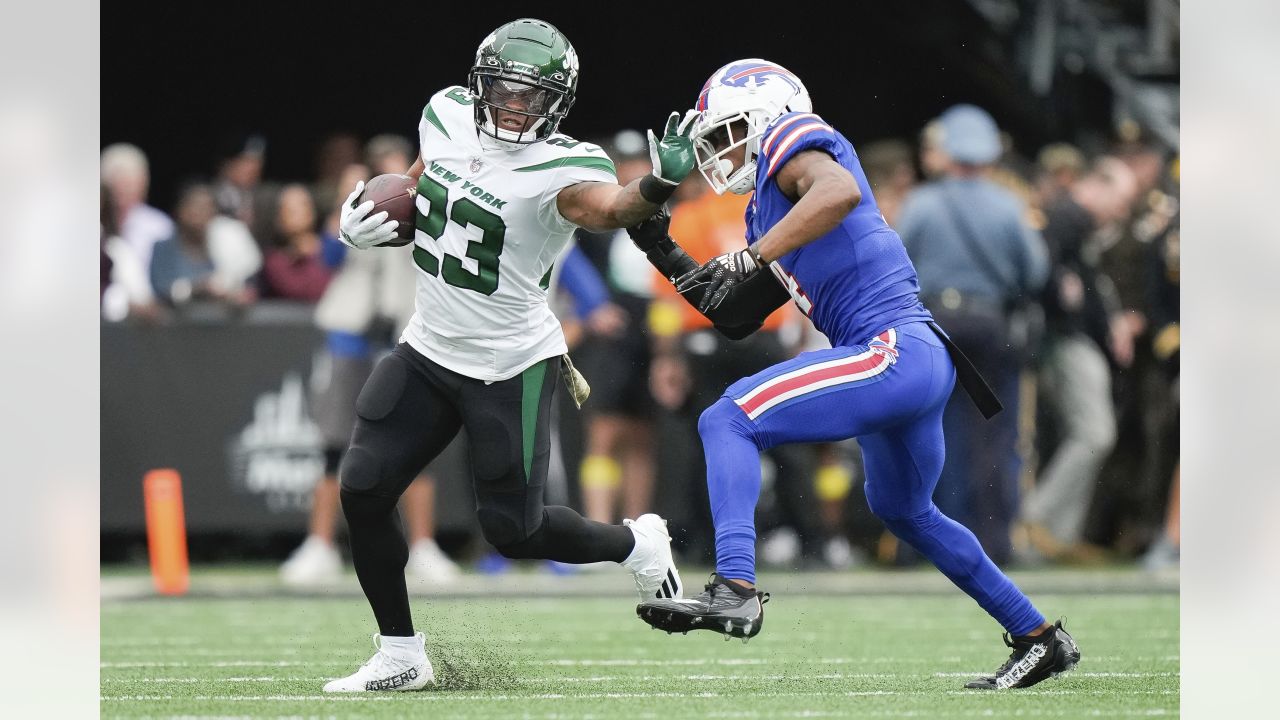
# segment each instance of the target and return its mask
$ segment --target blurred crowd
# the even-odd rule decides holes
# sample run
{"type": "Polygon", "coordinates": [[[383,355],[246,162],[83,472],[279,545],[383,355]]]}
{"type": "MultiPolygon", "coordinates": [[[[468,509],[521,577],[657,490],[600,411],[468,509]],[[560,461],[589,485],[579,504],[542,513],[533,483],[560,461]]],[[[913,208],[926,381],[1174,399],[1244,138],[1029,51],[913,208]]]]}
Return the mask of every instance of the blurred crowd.
{"type": "MultiPolygon", "coordinates": [[[[1107,146],[1084,149],[1059,142],[1024,156],[980,107],[953,106],[911,138],[862,143],[852,138],[885,219],[900,233],[919,274],[922,300],[997,392],[1006,411],[985,422],[960,391],[946,414],[947,461],[935,498],[942,510],[972,529],[1000,565],[1085,564],[1131,559],[1155,569],[1178,563],[1178,384],[1179,254],[1177,157],[1126,125],[1107,146]]],[[[311,183],[276,183],[263,178],[268,143],[259,136],[238,138],[225,149],[212,178],[184,184],[168,212],[148,204],[149,158],[132,144],[113,144],[102,151],[101,309],[105,321],[165,324],[197,305],[219,304],[234,311],[265,301],[312,304],[325,340],[326,371],[312,382],[312,412],[325,437],[326,473],[317,482],[307,539],[284,566],[285,579],[302,584],[332,578],[339,570],[337,469],[352,427],[355,396],[380,353],[388,349],[413,312],[414,267],[407,248],[352,252],[337,240],[338,203],[358,180],[407,170],[417,150],[406,138],[383,134],[368,141],[340,134],[322,144],[311,183]]],[[[713,542],[697,418],[731,382],[807,350],[825,347],[825,340],[792,304],[774,313],[759,332],[742,341],[727,341],[680,299],[621,231],[601,235],[578,231],[576,244],[558,264],[553,300],[577,364],[594,388],[580,412],[562,407],[553,491],[595,520],[612,522],[653,510],[668,517],[683,560],[710,564],[713,542]]],[[[860,498],[861,474],[856,440],[831,445],[778,447],[763,456],[765,484],[758,517],[763,565],[843,569],[863,563],[908,565],[921,560],[882,529],[860,498]]],[[[464,436],[423,472],[403,501],[413,548],[410,571],[437,582],[450,580],[463,553],[496,571],[506,563],[472,540],[469,552],[445,554],[434,541],[435,483],[468,481],[464,436]]],[[[744,245],[746,197],[711,193],[695,172],[673,198],[672,236],[699,262],[744,245]]],[[[650,171],[644,136],[627,130],[603,140],[623,184],[650,171]]]]}

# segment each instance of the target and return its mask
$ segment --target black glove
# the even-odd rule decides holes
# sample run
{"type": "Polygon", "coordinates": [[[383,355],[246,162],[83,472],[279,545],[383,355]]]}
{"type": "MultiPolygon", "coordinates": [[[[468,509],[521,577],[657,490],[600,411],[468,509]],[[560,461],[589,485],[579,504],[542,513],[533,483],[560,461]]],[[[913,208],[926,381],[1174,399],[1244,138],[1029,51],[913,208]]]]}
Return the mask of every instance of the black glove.
{"type": "Polygon", "coordinates": [[[755,273],[760,267],[751,248],[723,254],[714,258],[697,268],[676,279],[675,283],[677,291],[682,293],[702,285],[706,285],[698,310],[704,314],[717,308],[734,287],[755,273]]]}
{"type": "Polygon", "coordinates": [[[663,240],[667,238],[671,217],[670,213],[666,205],[662,205],[654,215],[627,229],[629,235],[633,243],[643,252],[648,253],[653,249],[663,240]]]}

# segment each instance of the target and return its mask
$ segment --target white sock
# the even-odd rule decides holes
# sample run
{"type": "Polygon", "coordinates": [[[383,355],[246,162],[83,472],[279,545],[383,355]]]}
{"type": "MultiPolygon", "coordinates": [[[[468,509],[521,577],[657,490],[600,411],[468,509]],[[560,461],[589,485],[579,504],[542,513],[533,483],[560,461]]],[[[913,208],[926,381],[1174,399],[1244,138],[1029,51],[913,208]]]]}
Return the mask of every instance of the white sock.
{"type": "Polygon", "coordinates": [[[634,525],[628,527],[633,531],[634,543],[633,550],[621,564],[625,568],[635,571],[640,558],[647,555],[648,543],[648,539],[635,530],[634,525]]]}
{"type": "Polygon", "coordinates": [[[381,646],[384,651],[396,658],[416,658],[424,653],[423,640],[419,634],[407,637],[395,636],[381,636],[381,646]]]}

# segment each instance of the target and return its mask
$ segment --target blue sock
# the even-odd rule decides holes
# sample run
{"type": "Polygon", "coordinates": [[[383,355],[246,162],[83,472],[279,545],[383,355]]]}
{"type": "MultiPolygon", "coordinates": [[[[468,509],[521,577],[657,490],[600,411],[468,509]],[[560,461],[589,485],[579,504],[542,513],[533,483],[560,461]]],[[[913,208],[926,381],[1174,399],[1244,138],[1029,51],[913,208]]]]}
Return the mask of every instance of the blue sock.
{"type": "Polygon", "coordinates": [[[756,541],[755,512],[761,485],[759,449],[754,439],[754,431],[746,417],[733,401],[722,397],[701,415],[698,426],[705,453],[709,497],[715,529],[716,571],[725,578],[755,582],[755,545],[756,541]]]}

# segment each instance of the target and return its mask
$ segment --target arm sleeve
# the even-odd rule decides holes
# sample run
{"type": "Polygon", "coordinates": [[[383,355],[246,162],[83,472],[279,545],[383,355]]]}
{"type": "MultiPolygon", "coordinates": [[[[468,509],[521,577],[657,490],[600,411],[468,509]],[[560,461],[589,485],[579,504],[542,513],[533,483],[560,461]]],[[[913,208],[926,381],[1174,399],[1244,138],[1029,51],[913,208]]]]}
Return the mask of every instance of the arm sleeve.
{"type": "Polygon", "coordinates": [[[565,255],[560,274],[560,285],[573,297],[576,314],[579,318],[586,317],[609,300],[609,293],[603,280],[580,247],[574,244],[565,255]]]}
{"type": "Polygon", "coordinates": [[[813,149],[822,150],[837,159],[842,153],[842,145],[834,129],[814,113],[788,113],[774,121],[761,138],[758,172],[763,171],[767,177],[772,177],[791,158],[801,151],[813,149]]]}
{"type": "MultiPolygon", "coordinates": [[[[704,314],[716,327],[719,331],[732,339],[741,339],[758,329],[769,315],[784,304],[790,296],[769,271],[762,269],[732,289],[718,307],[704,314]]],[[[646,254],[652,265],[670,281],[700,266],[686,253],[669,237],[646,254]]],[[[697,308],[705,293],[705,286],[698,286],[679,293],[692,307],[697,308]]]]}

